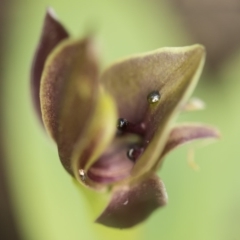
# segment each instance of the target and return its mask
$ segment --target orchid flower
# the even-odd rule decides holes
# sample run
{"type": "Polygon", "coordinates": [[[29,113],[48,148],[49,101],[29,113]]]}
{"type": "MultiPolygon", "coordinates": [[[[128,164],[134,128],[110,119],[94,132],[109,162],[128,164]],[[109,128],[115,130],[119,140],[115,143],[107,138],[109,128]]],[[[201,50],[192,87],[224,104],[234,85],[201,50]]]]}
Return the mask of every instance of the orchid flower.
{"type": "Polygon", "coordinates": [[[56,143],[60,159],[62,164],[69,174],[75,178],[81,186],[93,189],[100,193],[109,192],[111,197],[107,206],[97,218],[96,222],[115,228],[129,228],[143,221],[156,209],[163,206],[167,203],[167,195],[163,182],[156,174],[167,153],[181,145],[197,139],[210,138],[219,138],[219,133],[215,128],[201,124],[175,124],[176,116],[188,107],[188,99],[196,85],[203,67],[205,58],[204,46],[196,45],[185,47],[163,48],[147,53],[129,57],[116,62],[103,71],[100,71],[98,55],[92,37],[74,40],[70,38],[68,33],[55,17],[51,9],[46,14],[41,37],[32,66],[31,81],[33,99],[39,118],[46,130],[56,143]]]}

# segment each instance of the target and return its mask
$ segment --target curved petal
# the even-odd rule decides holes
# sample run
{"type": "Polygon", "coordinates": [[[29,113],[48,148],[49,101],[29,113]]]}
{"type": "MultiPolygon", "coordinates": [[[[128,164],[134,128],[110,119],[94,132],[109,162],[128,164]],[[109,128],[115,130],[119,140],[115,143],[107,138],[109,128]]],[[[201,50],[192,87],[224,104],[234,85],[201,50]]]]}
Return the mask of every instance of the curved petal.
{"type": "MultiPolygon", "coordinates": [[[[88,172],[88,175],[90,179],[96,182],[104,184],[105,183],[110,183],[117,182],[129,176],[133,167],[134,163],[128,159],[126,152],[128,147],[126,143],[117,143],[115,140],[104,153],[90,168],[88,172]]],[[[115,129],[115,124],[114,126],[114,131],[115,129]]]]}
{"type": "Polygon", "coordinates": [[[40,39],[34,58],[31,69],[31,91],[34,105],[39,118],[42,123],[42,119],[40,105],[40,100],[39,96],[40,88],[40,82],[45,62],[47,58],[50,53],[61,41],[69,36],[67,32],[63,26],[58,22],[52,9],[48,8],[47,11],[45,18],[43,27],[40,39]]]}
{"type": "Polygon", "coordinates": [[[122,186],[113,192],[112,198],[108,206],[98,218],[96,222],[110,227],[119,228],[129,228],[144,221],[154,210],[165,205],[167,202],[167,196],[164,184],[157,176],[153,176],[136,185],[130,187],[126,186],[122,186]]]}
{"type": "Polygon", "coordinates": [[[198,79],[202,70],[205,57],[205,51],[203,47],[198,45],[184,48],[179,48],[162,54],[161,61],[165,60],[166,68],[165,72],[160,74],[160,83],[157,89],[161,94],[162,96],[159,102],[150,108],[149,113],[145,117],[145,121],[147,128],[145,138],[145,150],[142,155],[136,163],[133,169],[132,174],[133,177],[138,177],[151,170],[155,164],[166,143],[171,126],[178,112],[179,106],[181,106],[185,103],[197,84],[198,79]]]}
{"type": "Polygon", "coordinates": [[[111,97],[106,93],[100,92],[96,105],[95,111],[94,111],[84,132],[80,135],[75,144],[71,158],[72,158],[72,168],[74,172],[75,177],[79,180],[84,184],[96,189],[105,187],[105,185],[99,185],[100,181],[91,181],[95,179],[88,178],[88,171],[95,162],[99,160],[99,159],[103,153],[107,148],[114,137],[116,130],[115,128],[117,116],[115,104],[111,97]]]}
{"type": "Polygon", "coordinates": [[[93,44],[91,39],[87,38],[79,41],[66,40],[59,44],[58,46],[49,57],[45,66],[43,76],[41,82],[40,96],[43,121],[47,130],[57,143],[59,151],[60,158],[65,168],[72,173],[71,164],[71,157],[74,146],[79,138],[79,137],[88,127],[89,121],[95,112],[96,104],[99,97],[98,70],[97,60],[93,48],[93,44]]]}
{"type": "Polygon", "coordinates": [[[159,91],[162,96],[160,102],[167,100],[169,93],[174,94],[174,93],[179,85],[188,84],[198,67],[200,61],[204,55],[204,48],[200,45],[194,45],[190,47],[168,48],[164,48],[144,54],[131,57],[127,59],[118,62],[110,66],[102,75],[101,80],[106,88],[113,96],[116,99],[118,108],[119,116],[125,118],[131,122],[137,123],[142,121],[149,107],[147,99],[148,94],[153,91],[159,91]]]}
{"type": "Polygon", "coordinates": [[[187,99],[195,87],[201,72],[205,58],[205,49],[200,45],[194,45],[189,47],[173,48],[165,48],[142,55],[133,57],[115,64],[105,71],[101,80],[108,91],[114,96],[117,101],[118,110],[120,118],[124,118],[131,122],[140,126],[144,126],[145,132],[143,135],[143,147],[145,150],[136,162],[132,172],[132,177],[135,178],[139,177],[150,171],[155,164],[159,156],[165,145],[170,129],[171,124],[176,114],[178,109],[186,103],[187,99]],[[150,104],[148,100],[149,93],[158,93],[159,97],[150,104]]]}
{"type": "Polygon", "coordinates": [[[174,149],[184,144],[200,139],[208,139],[212,138],[213,139],[217,139],[221,136],[219,132],[216,128],[209,126],[201,124],[180,124],[182,125],[175,126],[171,131],[170,135],[162,153],[161,158],[161,159],[168,153],[174,149]]]}
{"type": "MultiPolygon", "coordinates": [[[[101,184],[110,184],[114,183],[119,182],[124,179],[129,177],[132,169],[135,163],[129,159],[126,153],[131,145],[134,144],[140,140],[138,136],[125,136],[121,138],[115,137],[111,143],[101,156],[97,160],[88,170],[88,177],[94,182],[101,184]]],[[[114,132],[116,126],[114,121],[114,132]]]]}

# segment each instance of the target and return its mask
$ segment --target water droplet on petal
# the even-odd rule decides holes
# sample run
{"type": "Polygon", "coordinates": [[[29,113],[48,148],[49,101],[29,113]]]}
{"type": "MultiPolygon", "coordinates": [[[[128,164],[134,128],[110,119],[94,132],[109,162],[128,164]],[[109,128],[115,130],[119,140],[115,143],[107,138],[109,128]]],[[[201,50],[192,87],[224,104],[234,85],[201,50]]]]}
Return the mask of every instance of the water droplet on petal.
{"type": "Polygon", "coordinates": [[[148,94],[147,99],[150,104],[155,103],[159,101],[161,96],[159,92],[157,91],[152,91],[152,92],[148,94]]]}
{"type": "Polygon", "coordinates": [[[128,203],[128,198],[123,204],[123,205],[127,205],[128,203]]]}
{"type": "Polygon", "coordinates": [[[120,131],[121,130],[123,129],[127,126],[128,122],[127,120],[123,118],[119,118],[117,122],[117,127],[120,131]]]}
{"type": "Polygon", "coordinates": [[[133,147],[128,150],[127,155],[129,159],[134,161],[142,154],[143,150],[143,148],[135,147],[133,147]]]}
{"type": "Polygon", "coordinates": [[[81,170],[80,168],[79,173],[80,178],[84,183],[86,179],[86,175],[84,170],[82,169],[81,170]]]}
{"type": "Polygon", "coordinates": [[[134,155],[134,151],[135,149],[134,148],[130,148],[127,153],[128,158],[132,160],[135,160],[134,155]]]}

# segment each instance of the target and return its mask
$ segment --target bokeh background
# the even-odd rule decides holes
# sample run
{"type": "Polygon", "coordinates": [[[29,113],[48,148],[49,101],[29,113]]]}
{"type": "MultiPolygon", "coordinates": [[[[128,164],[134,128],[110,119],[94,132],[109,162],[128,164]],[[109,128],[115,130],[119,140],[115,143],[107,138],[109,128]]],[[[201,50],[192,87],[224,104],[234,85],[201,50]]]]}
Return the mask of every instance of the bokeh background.
{"type": "Polygon", "coordinates": [[[110,239],[187,240],[240,240],[240,143],[240,115],[239,111],[240,95],[240,5],[238,0],[210,0],[206,1],[188,0],[72,0],[65,1],[51,0],[35,1],[31,0],[0,0],[0,155],[0,239],[47,240],[106,240],[110,239]],[[206,45],[208,56],[204,73],[194,95],[203,99],[207,106],[206,110],[192,113],[185,113],[180,116],[179,121],[193,121],[213,124],[221,130],[222,139],[218,142],[203,148],[195,148],[195,160],[200,167],[199,171],[194,170],[189,166],[187,158],[189,147],[180,148],[168,156],[159,174],[164,181],[169,195],[169,204],[164,208],[154,212],[146,222],[130,230],[113,230],[93,223],[93,212],[85,196],[74,184],[59,162],[55,146],[45,135],[34,114],[31,101],[29,81],[30,67],[34,51],[39,38],[45,12],[47,6],[53,6],[61,21],[74,37],[84,36],[86,32],[94,30],[101,46],[103,67],[118,58],[132,54],[151,50],[165,46],[183,46],[198,42],[206,45]]]}

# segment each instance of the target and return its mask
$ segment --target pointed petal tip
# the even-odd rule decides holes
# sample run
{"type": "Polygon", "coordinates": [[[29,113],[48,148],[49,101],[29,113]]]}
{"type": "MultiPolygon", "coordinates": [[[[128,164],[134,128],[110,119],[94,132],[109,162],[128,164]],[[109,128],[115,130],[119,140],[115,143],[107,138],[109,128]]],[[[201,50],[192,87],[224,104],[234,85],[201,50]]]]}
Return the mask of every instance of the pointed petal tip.
{"type": "Polygon", "coordinates": [[[150,216],[153,211],[160,207],[163,207],[167,202],[167,196],[164,184],[157,176],[154,176],[132,187],[123,187],[119,190],[114,193],[111,201],[108,206],[103,212],[96,220],[95,222],[109,227],[118,228],[130,228],[142,222],[150,216]]]}
{"type": "Polygon", "coordinates": [[[199,57],[203,62],[205,62],[206,54],[206,50],[204,46],[200,44],[196,44],[192,45],[188,47],[186,47],[188,51],[193,53],[194,55],[199,57]]]}
{"type": "MultiPolygon", "coordinates": [[[[163,51],[176,53],[181,52],[190,52],[194,51],[197,54],[204,55],[206,54],[206,50],[204,45],[198,44],[194,44],[192,45],[177,47],[164,47],[157,50],[155,51],[160,51],[165,52],[163,51]]],[[[155,52],[154,50],[153,52],[155,52]]]]}
{"type": "Polygon", "coordinates": [[[205,46],[204,46],[200,44],[196,44],[192,46],[196,53],[196,55],[197,53],[202,60],[204,64],[206,57],[206,50],[205,46]]]}
{"type": "Polygon", "coordinates": [[[54,48],[63,40],[69,37],[69,35],[67,31],[56,18],[56,15],[51,7],[47,8],[47,9],[40,38],[37,48],[35,52],[31,68],[31,84],[32,98],[36,112],[38,116],[41,123],[42,123],[42,114],[40,106],[40,102],[39,95],[41,78],[44,66],[47,58],[54,48]]]}
{"type": "Polygon", "coordinates": [[[199,61],[199,63],[203,62],[203,63],[205,62],[206,54],[206,50],[204,46],[200,44],[195,44],[193,45],[181,47],[171,48],[168,49],[174,53],[182,53],[180,52],[187,54],[186,56],[190,57],[191,56],[195,56],[194,59],[194,61],[199,61]]]}
{"type": "Polygon", "coordinates": [[[57,15],[53,7],[49,6],[48,6],[46,11],[46,15],[51,17],[52,18],[56,20],[57,19],[57,15]]]}
{"type": "Polygon", "coordinates": [[[192,47],[200,50],[200,51],[205,52],[205,46],[201,44],[197,44],[199,43],[192,45],[192,47]]]}
{"type": "Polygon", "coordinates": [[[185,47],[190,49],[188,50],[195,50],[195,51],[200,53],[205,54],[206,52],[205,46],[201,44],[192,44],[194,45],[187,46],[185,47]]]}
{"type": "Polygon", "coordinates": [[[202,56],[204,59],[206,56],[206,49],[204,45],[198,44],[193,45],[195,46],[195,48],[202,56]]]}

